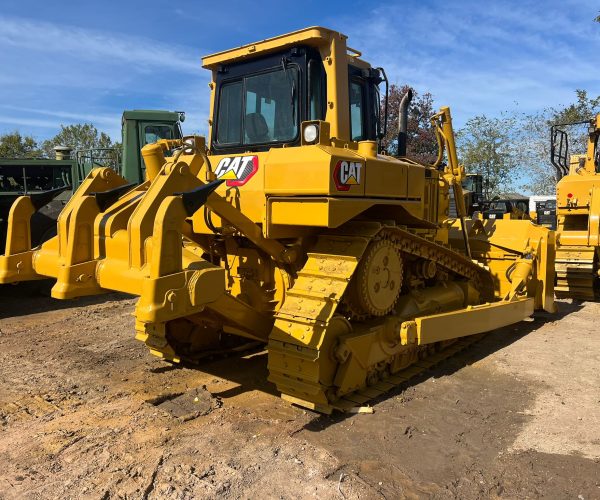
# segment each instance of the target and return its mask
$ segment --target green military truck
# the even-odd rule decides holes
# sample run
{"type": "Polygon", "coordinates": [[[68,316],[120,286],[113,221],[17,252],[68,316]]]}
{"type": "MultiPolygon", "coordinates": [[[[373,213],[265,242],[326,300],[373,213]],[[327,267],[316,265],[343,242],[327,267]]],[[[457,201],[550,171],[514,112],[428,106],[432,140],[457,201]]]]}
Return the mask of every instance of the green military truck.
{"type": "Polygon", "coordinates": [[[11,205],[20,195],[30,195],[37,210],[32,219],[32,245],[38,245],[55,234],[57,217],[68,199],[92,169],[99,166],[111,167],[133,184],[137,184],[145,180],[145,167],[140,151],[143,146],[161,139],[173,139],[182,137],[181,124],[185,118],[184,112],[178,112],[147,110],[124,111],[122,118],[122,149],[97,149],[73,151],[67,146],[55,148],[56,159],[0,159],[0,254],[4,253],[6,240],[7,220],[11,205]]]}

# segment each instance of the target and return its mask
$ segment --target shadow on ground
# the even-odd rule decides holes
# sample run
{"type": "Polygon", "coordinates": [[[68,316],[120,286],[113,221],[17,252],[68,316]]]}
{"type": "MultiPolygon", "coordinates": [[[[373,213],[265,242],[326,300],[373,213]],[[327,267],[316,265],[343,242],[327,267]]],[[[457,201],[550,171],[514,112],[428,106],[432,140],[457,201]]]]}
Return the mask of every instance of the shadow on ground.
{"type": "MultiPolygon", "coordinates": [[[[537,313],[533,321],[518,323],[489,333],[480,340],[454,356],[427,370],[382,396],[371,401],[370,404],[375,404],[397,396],[408,388],[421,383],[430,378],[439,378],[451,375],[461,369],[474,363],[507,346],[543,326],[546,322],[559,321],[566,316],[582,308],[582,304],[575,302],[559,302],[560,311],[556,314],[537,313]]],[[[238,384],[236,387],[213,394],[221,398],[231,398],[247,392],[258,391],[279,397],[275,384],[269,383],[267,366],[268,354],[264,349],[255,349],[250,351],[228,355],[219,355],[195,364],[187,363],[168,365],[154,368],[152,372],[161,373],[183,369],[198,370],[238,384]]],[[[347,413],[335,413],[331,415],[315,414],[315,418],[304,427],[310,431],[317,432],[331,425],[342,421],[353,414],[347,413]]]]}
{"type": "Polygon", "coordinates": [[[67,309],[77,307],[82,307],[99,304],[109,301],[114,301],[130,299],[132,296],[120,293],[110,293],[85,297],[81,297],[68,300],[58,300],[51,297],[50,292],[55,280],[41,280],[5,285],[0,285],[0,319],[10,318],[56,310],[67,309]]]}
{"type": "MultiPolygon", "coordinates": [[[[559,312],[555,314],[542,313],[536,314],[533,321],[517,323],[485,334],[480,340],[462,351],[414,377],[383,395],[370,401],[369,404],[374,405],[383,401],[396,397],[410,387],[417,385],[431,378],[440,378],[449,376],[467,366],[471,365],[508,346],[543,326],[547,322],[559,321],[565,317],[581,309],[584,305],[577,301],[559,303],[559,312]]],[[[335,413],[331,415],[319,415],[305,426],[305,430],[316,432],[323,430],[350,417],[352,413],[335,413]]]]}

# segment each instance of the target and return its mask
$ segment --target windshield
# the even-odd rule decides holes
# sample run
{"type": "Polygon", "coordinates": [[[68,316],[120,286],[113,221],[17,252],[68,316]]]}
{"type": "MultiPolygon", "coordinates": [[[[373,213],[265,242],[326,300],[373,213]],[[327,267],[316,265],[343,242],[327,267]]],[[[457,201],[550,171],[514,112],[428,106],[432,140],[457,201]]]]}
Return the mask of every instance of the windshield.
{"type": "Polygon", "coordinates": [[[470,191],[474,191],[474,180],[470,177],[465,178],[462,183],[463,189],[470,191]]]}
{"type": "Polygon", "coordinates": [[[144,131],[144,145],[154,143],[161,139],[173,139],[173,127],[170,125],[164,125],[149,125],[145,126],[144,131]]]}
{"type": "Polygon", "coordinates": [[[482,177],[478,175],[469,175],[462,181],[463,189],[474,192],[479,193],[483,192],[482,177]]]}
{"type": "Polygon", "coordinates": [[[224,84],[221,89],[218,109],[217,142],[222,145],[249,145],[279,142],[288,142],[294,140],[298,133],[298,70],[294,65],[259,74],[248,76],[236,81],[224,84]]]}
{"type": "Polygon", "coordinates": [[[507,207],[506,202],[502,201],[496,201],[490,203],[489,209],[495,211],[506,211],[507,207]]]}

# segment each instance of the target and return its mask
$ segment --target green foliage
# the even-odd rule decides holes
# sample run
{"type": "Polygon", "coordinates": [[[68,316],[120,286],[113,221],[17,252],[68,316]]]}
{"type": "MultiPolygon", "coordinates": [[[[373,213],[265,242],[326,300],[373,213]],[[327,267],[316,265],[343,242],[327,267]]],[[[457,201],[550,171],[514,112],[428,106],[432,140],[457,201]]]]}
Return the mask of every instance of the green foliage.
{"type": "MultiPolygon", "coordinates": [[[[437,156],[437,143],[434,131],[430,124],[429,119],[434,113],[433,108],[433,98],[430,93],[418,94],[413,88],[413,98],[409,108],[407,128],[408,139],[407,150],[407,156],[419,162],[426,163],[433,163],[437,156]]],[[[397,138],[399,114],[399,106],[402,98],[410,88],[408,85],[398,85],[392,84],[389,89],[388,110],[388,120],[386,136],[382,140],[382,146],[392,155],[397,154],[397,138]]],[[[381,117],[384,111],[382,101],[381,117]]]]}
{"type": "MultiPolygon", "coordinates": [[[[524,187],[534,194],[553,194],[558,180],[555,171],[550,162],[550,129],[551,125],[586,121],[592,119],[600,110],[600,96],[590,97],[585,90],[575,90],[576,98],[574,103],[560,107],[549,107],[540,112],[524,116],[522,125],[523,137],[521,143],[522,163],[526,168],[529,181],[524,187]]],[[[585,153],[587,144],[587,128],[584,124],[580,126],[564,127],[569,135],[569,154],[575,154],[585,153]]]]}
{"type": "Polygon", "coordinates": [[[94,125],[90,124],[76,124],[67,126],[61,125],[61,130],[54,138],[44,141],[42,146],[47,156],[54,157],[54,152],[53,148],[56,146],[69,146],[75,150],[79,150],[99,148],[108,148],[112,147],[111,139],[106,133],[98,131],[94,125]]]}
{"type": "Polygon", "coordinates": [[[482,174],[484,181],[484,193],[487,199],[513,189],[514,181],[518,178],[519,152],[516,139],[519,134],[517,117],[505,114],[499,118],[490,118],[484,115],[476,116],[467,121],[464,127],[457,132],[457,148],[459,157],[468,173],[477,173],[482,174]]]}
{"type": "Polygon", "coordinates": [[[600,96],[593,98],[589,97],[586,90],[577,89],[575,92],[576,94],[576,102],[569,105],[563,108],[549,108],[548,124],[567,123],[590,120],[596,113],[600,111],[600,96]]]}
{"type": "Polygon", "coordinates": [[[17,131],[1,135],[0,136],[0,158],[34,158],[40,156],[41,151],[36,140],[30,136],[23,136],[17,131]]]}

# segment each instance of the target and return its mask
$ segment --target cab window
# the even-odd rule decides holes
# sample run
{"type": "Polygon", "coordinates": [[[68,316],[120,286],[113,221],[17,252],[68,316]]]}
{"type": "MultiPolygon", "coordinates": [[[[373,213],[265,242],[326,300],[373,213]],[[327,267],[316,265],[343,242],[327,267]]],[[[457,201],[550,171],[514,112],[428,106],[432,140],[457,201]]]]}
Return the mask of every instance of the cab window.
{"type": "Polygon", "coordinates": [[[218,127],[217,140],[220,144],[239,143],[241,128],[240,110],[242,106],[242,81],[235,82],[223,85],[221,92],[218,117],[218,127]]]}
{"type": "Polygon", "coordinates": [[[151,144],[156,142],[161,139],[173,139],[173,130],[171,126],[165,125],[147,125],[144,129],[144,145],[151,144]]]}
{"type": "Polygon", "coordinates": [[[350,112],[351,134],[351,139],[354,141],[359,141],[364,139],[364,86],[357,82],[350,82],[350,112]]]}
{"type": "Polygon", "coordinates": [[[325,77],[321,60],[311,59],[308,64],[309,97],[309,120],[325,120],[325,77]]]}
{"type": "Polygon", "coordinates": [[[217,141],[219,145],[257,145],[269,143],[294,141],[298,134],[299,121],[298,104],[299,72],[297,66],[289,65],[258,74],[251,74],[236,82],[224,84],[221,89],[218,108],[217,141]]]}

